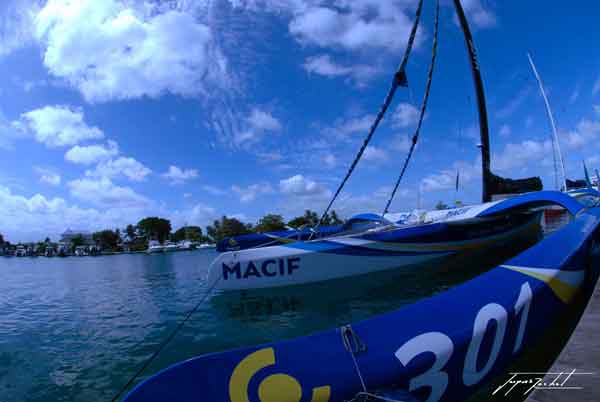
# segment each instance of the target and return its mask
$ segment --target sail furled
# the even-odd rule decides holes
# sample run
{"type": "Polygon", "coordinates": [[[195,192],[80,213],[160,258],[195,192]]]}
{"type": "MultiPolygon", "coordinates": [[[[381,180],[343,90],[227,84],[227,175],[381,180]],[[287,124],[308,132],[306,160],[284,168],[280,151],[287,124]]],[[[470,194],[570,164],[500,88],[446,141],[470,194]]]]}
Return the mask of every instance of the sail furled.
{"type": "Polygon", "coordinates": [[[575,180],[566,179],[566,182],[567,190],[579,189],[583,188],[587,188],[588,186],[586,181],[581,179],[575,180]]]}
{"type": "Polygon", "coordinates": [[[488,187],[492,195],[511,194],[517,194],[535,191],[541,191],[543,187],[540,177],[533,177],[521,179],[514,179],[506,178],[490,173],[489,178],[488,187]]]}

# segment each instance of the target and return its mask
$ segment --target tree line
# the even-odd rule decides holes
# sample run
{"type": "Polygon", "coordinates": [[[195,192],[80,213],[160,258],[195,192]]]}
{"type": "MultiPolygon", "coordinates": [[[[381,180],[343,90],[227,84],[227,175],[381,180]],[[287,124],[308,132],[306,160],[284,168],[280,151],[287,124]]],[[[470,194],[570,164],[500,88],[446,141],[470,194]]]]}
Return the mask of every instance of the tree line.
{"type": "MultiPolygon", "coordinates": [[[[185,240],[204,243],[215,243],[226,237],[254,233],[260,233],[293,229],[298,229],[315,226],[319,220],[319,215],[314,211],[306,210],[304,214],[296,217],[286,222],[281,214],[268,214],[259,219],[256,224],[245,223],[234,217],[223,216],[207,226],[205,233],[201,227],[187,225],[173,231],[170,220],[158,217],[146,217],[135,224],[129,224],[123,229],[107,229],[95,232],[91,235],[95,243],[102,251],[119,251],[125,246],[132,251],[140,251],[146,249],[150,240],[156,240],[162,243],[169,241],[177,242],[185,240]]],[[[344,223],[334,210],[330,214],[325,215],[322,225],[336,225],[344,223]]],[[[85,237],[77,236],[72,239],[70,246],[74,248],[85,244],[85,237]]],[[[37,246],[41,249],[53,243],[47,237],[44,242],[36,242],[37,246]]],[[[10,242],[5,242],[4,237],[0,233],[0,246],[10,246],[10,242]]]]}
{"type": "MultiPolygon", "coordinates": [[[[264,216],[254,225],[248,223],[244,223],[233,217],[222,216],[219,220],[215,220],[212,225],[206,226],[207,234],[212,241],[217,242],[227,237],[255,233],[282,231],[290,229],[301,229],[305,227],[312,227],[316,226],[320,218],[316,211],[306,210],[304,214],[285,222],[283,216],[278,214],[268,214],[264,216]]],[[[324,217],[322,224],[323,226],[343,224],[343,220],[339,217],[335,210],[324,217]]]]}

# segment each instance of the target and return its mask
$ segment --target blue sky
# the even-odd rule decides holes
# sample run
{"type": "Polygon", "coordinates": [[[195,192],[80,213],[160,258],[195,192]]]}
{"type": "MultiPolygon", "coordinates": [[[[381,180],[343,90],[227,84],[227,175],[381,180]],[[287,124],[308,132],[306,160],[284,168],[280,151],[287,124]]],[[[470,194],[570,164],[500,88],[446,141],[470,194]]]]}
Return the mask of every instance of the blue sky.
{"type": "MultiPolygon", "coordinates": [[[[120,227],[152,214],[170,218],[176,228],[184,223],[204,225],[224,213],[253,223],[265,213],[281,213],[288,219],[308,208],[321,211],[351,162],[383,97],[403,52],[417,2],[413,0],[258,0],[182,1],[62,0],[38,1],[6,0],[0,6],[0,232],[11,241],[56,237],[67,228],[92,230],[120,227]]],[[[587,160],[590,170],[600,165],[600,57],[597,50],[599,3],[575,2],[463,0],[479,51],[490,116],[493,172],[513,178],[540,175],[546,188],[554,188],[550,132],[541,97],[527,63],[526,52],[532,53],[546,86],[556,116],[568,177],[582,177],[581,159],[587,160]]],[[[477,144],[478,129],[472,83],[462,38],[450,1],[442,1],[439,49],[430,102],[420,142],[391,211],[414,209],[420,187],[422,207],[432,207],[438,200],[478,202],[481,189],[477,144]],[[457,168],[462,178],[458,195],[453,189],[457,168]]],[[[388,115],[335,207],[345,217],[357,212],[381,211],[404,158],[424,87],[431,49],[434,1],[425,1],[423,21],[408,68],[410,90],[400,90],[388,115]]]]}

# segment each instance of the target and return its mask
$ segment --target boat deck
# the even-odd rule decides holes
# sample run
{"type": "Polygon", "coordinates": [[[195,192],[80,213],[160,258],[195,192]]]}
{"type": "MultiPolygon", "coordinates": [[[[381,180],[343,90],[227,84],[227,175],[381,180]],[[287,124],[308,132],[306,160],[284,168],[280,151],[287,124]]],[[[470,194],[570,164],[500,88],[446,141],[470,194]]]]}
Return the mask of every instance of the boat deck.
{"type": "MultiPolygon", "coordinates": [[[[598,281],[587,306],[576,328],[568,342],[548,372],[553,373],[566,373],[556,382],[561,383],[569,373],[576,369],[576,373],[593,373],[589,374],[573,375],[565,386],[581,387],[581,389],[537,389],[531,393],[525,402],[547,402],[596,401],[600,400],[600,281],[598,281]]],[[[558,376],[549,374],[542,381],[549,384],[558,376]]]]}

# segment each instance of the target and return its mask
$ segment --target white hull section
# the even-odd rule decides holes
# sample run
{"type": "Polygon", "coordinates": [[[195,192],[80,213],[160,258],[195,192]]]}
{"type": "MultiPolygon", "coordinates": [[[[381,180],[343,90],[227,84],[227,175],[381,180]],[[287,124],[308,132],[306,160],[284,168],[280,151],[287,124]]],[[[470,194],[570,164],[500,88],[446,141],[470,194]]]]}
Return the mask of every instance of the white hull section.
{"type": "Polygon", "coordinates": [[[221,253],[212,263],[208,275],[208,284],[216,289],[225,290],[239,290],[277,287],[304,284],[366,274],[381,271],[411,267],[416,268],[447,257],[516,241],[522,241],[523,236],[531,237],[539,233],[539,216],[526,223],[500,234],[471,240],[443,243],[401,243],[372,241],[354,237],[340,237],[295,244],[274,246],[221,253]]]}
{"type": "Polygon", "coordinates": [[[209,273],[208,283],[212,284],[217,281],[216,289],[225,290],[233,290],[267,288],[303,284],[340,278],[399,268],[406,266],[425,263],[438,258],[443,257],[451,253],[426,254],[415,256],[360,256],[325,253],[318,253],[308,250],[301,250],[283,246],[273,246],[258,249],[244,250],[243,255],[239,252],[229,252],[221,254],[212,264],[209,273]]]}

